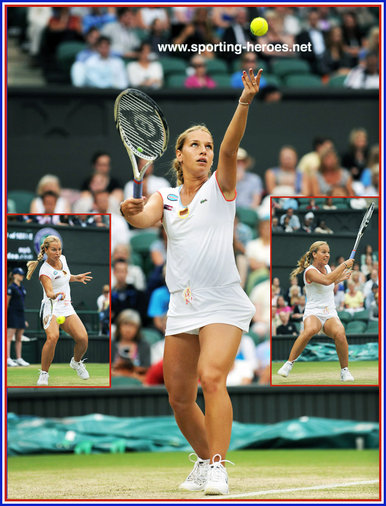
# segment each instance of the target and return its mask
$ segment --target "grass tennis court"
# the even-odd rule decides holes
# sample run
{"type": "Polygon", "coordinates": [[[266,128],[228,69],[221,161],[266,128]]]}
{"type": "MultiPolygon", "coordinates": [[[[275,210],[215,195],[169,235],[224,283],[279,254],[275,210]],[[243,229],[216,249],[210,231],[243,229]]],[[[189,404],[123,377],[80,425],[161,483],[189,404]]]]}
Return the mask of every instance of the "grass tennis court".
{"type": "Polygon", "coordinates": [[[339,362],[296,362],[289,376],[285,378],[278,375],[277,372],[284,362],[272,362],[272,385],[296,385],[300,384],[313,385],[378,385],[378,361],[357,361],[349,363],[349,368],[354,377],[355,381],[344,383],[340,381],[340,369],[339,362]]]}
{"type": "MultiPolygon", "coordinates": [[[[209,498],[201,492],[185,492],[176,489],[193,467],[184,452],[170,453],[131,453],[119,454],[22,456],[8,458],[8,499],[132,499],[196,499],[209,498]]],[[[231,495],[248,494],[248,499],[316,499],[378,499],[379,459],[378,450],[247,450],[230,452],[227,456],[236,466],[228,465],[231,495]],[[302,489],[315,486],[322,487],[318,490],[302,490],[279,492],[288,489],[302,489]]]]}
{"type": "MultiPolygon", "coordinates": [[[[85,387],[96,386],[109,386],[109,371],[110,367],[109,363],[105,364],[97,363],[89,363],[85,362],[86,367],[90,375],[89,380],[83,380],[77,375],[76,371],[71,368],[68,363],[64,364],[52,364],[49,370],[49,387],[55,387],[61,386],[76,387],[81,386],[85,387]]],[[[19,387],[28,386],[36,386],[39,375],[40,364],[32,364],[27,367],[21,367],[7,368],[7,386],[15,386],[19,387]]]]}

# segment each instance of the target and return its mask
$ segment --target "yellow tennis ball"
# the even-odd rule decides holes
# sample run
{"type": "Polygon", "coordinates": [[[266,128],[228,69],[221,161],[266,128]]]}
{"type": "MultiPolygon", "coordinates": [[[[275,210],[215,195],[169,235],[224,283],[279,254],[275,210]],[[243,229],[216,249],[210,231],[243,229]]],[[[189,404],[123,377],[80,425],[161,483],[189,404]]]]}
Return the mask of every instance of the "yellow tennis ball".
{"type": "Polygon", "coordinates": [[[253,34],[257,36],[261,36],[265,35],[268,30],[268,25],[267,20],[261,17],[255,17],[250,24],[250,29],[252,33],[253,34]]]}
{"type": "Polygon", "coordinates": [[[63,316],[58,316],[56,319],[57,323],[59,324],[63,324],[65,321],[65,317],[63,316]]]}

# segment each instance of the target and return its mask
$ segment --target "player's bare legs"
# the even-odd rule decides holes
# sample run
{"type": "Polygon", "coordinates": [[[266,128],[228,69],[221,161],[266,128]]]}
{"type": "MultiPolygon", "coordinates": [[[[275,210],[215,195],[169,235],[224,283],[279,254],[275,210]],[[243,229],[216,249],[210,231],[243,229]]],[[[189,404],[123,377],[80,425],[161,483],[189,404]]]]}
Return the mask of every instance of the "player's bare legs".
{"type": "Polygon", "coordinates": [[[188,441],[198,456],[202,459],[210,459],[209,447],[206,434],[206,430],[204,414],[196,402],[198,383],[197,365],[200,352],[200,346],[198,336],[189,334],[166,336],[163,362],[164,380],[169,396],[169,401],[174,413],[176,421],[182,433],[188,441]]]}
{"type": "Polygon", "coordinates": [[[232,404],[226,388],[226,382],[227,376],[233,365],[242,335],[242,330],[235,326],[223,324],[212,324],[204,327],[200,330],[199,339],[201,349],[198,364],[198,372],[202,387],[205,401],[205,422],[211,459],[216,454],[221,455],[221,460],[225,459],[229,446],[231,434],[233,415],[232,404]]]}
{"type": "Polygon", "coordinates": [[[304,329],[295,341],[292,347],[288,360],[292,362],[296,360],[300,355],[303,351],[312,337],[320,331],[322,327],[322,323],[320,321],[316,316],[310,315],[304,321],[304,329]]]}
{"type": "Polygon", "coordinates": [[[348,344],[345,332],[344,326],[338,318],[332,318],[328,319],[324,325],[324,331],[326,335],[334,340],[338,357],[340,363],[341,369],[348,367],[348,344]]]}
{"type": "Polygon", "coordinates": [[[53,360],[55,352],[56,345],[59,338],[59,326],[56,321],[55,317],[53,317],[49,326],[45,331],[46,333],[46,340],[44,344],[42,349],[41,362],[41,367],[42,371],[48,372],[50,366],[53,360]]]}
{"type": "Polygon", "coordinates": [[[74,349],[74,361],[79,362],[87,351],[88,343],[88,335],[85,327],[83,323],[77,314],[73,314],[65,318],[65,322],[61,325],[64,331],[68,333],[73,338],[75,342],[74,349]]]}

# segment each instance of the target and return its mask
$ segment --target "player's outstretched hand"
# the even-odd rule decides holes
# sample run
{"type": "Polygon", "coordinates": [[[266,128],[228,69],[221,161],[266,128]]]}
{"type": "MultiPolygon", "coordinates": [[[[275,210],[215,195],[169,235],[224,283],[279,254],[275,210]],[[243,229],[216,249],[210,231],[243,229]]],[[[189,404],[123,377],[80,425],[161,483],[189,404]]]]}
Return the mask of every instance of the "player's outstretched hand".
{"type": "Polygon", "coordinates": [[[261,75],[262,75],[263,69],[260,69],[255,77],[252,67],[248,70],[248,74],[245,70],[242,75],[242,80],[244,88],[240,97],[240,102],[245,102],[251,103],[254,97],[259,91],[261,75]]]}
{"type": "Polygon", "coordinates": [[[77,281],[82,283],[85,284],[93,279],[89,274],[91,274],[91,270],[90,272],[82,273],[77,275],[76,277],[77,281]]]}

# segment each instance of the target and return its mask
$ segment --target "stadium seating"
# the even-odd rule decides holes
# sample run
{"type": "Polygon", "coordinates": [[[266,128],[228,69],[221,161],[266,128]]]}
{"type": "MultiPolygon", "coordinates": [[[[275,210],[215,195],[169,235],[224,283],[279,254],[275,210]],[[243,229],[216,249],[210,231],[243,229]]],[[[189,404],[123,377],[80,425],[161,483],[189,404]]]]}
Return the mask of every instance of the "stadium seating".
{"type": "Polygon", "coordinates": [[[259,335],[255,333],[250,330],[247,334],[250,338],[251,337],[254,342],[255,346],[257,346],[262,340],[259,335]]]}
{"type": "Polygon", "coordinates": [[[346,326],[346,333],[349,334],[360,334],[364,333],[367,326],[365,322],[361,321],[350,321],[346,326]]]}
{"type": "Polygon", "coordinates": [[[157,232],[149,230],[139,232],[131,238],[130,243],[132,250],[132,257],[136,258],[136,265],[140,265],[146,276],[150,273],[154,266],[151,260],[150,251],[150,247],[153,242],[157,240],[158,236],[157,232]]]}
{"type": "Polygon", "coordinates": [[[344,325],[351,321],[352,320],[352,316],[349,312],[345,311],[339,311],[338,314],[339,319],[341,320],[344,325]]]}
{"type": "Polygon", "coordinates": [[[374,333],[378,334],[378,320],[372,320],[370,321],[369,321],[366,329],[366,333],[369,334],[374,334],[374,333]]]}
{"type": "Polygon", "coordinates": [[[282,83],[279,77],[273,74],[267,74],[263,73],[264,78],[268,86],[269,85],[279,87],[283,84],[282,83]]]}
{"type": "Polygon", "coordinates": [[[156,231],[147,230],[136,233],[130,240],[130,243],[133,251],[142,255],[149,252],[149,248],[154,241],[158,239],[158,235],[156,231]]]}
{"type": "Polygon", "coordinates": [[[243,223],[249,226],[252,230],[256,229],[257,221],[258,223],[258,218],[256,210],[249,208],[238,207],[236,211],[236,214],[239,220],[243,223]]]}
{"type": "Polygon", "coordinates": [[[228,68],[226,64],[223,60],[217,59],[207,59],[206,61],[206,65],[207,73],[214,78],[214,75],[224,74],[228,74],[228,68]]]}
{"type": "MultiPolygon", "coordinates": [[[[234,60],[232,64],[232,73],[234,73],[240,71],[241,73],[241,59],[236,59],[238,60],[234,60]]],[[[259,60],[257,63],[257,67],[258,69],[262,68],[265,76],[265,72],[268,72],[269,68],[268,63],[262,60],[259,60]]]]}
{"type": "Polygon", "coordinates": [[[323,84],[321,80],[318,76],[310,74],[293,74],[286,77],[284,81],[286,86],[290,88],[322,88],[323,84]]]}
{"type": "Polygon", "coordinates": [[[84,42],[74,41],[67,41],[69,42],[64,42],[59,45],[56,52],[56,57],[58,64],[59,68],[66,73],[70,74],[70,69],[76,58],[76,55],[81,51],[86,48],[86,44],[84,42]]]}
{"type": "Polygon", "coordinates": [[[353,318],[354,321],[363,321],[367,323],[369,319],[369,310],[365,310],[367,309],[360,311],[354,313],[353,318]]]}
{"type": "Polygon", "coordinates": [[[139,380],[135,378],[128,377],[122,376],[113,376],[111,379],[111,385],[112,387],[119,386],[131,386],[135,387],[142,386],[142,382],[139,380]]]}
{"type": "Polygon", "coordinates": [[[186,64],[185,60],[177,57],[163,57],[159,59],[163,69],[164,77],[166,78],[172,75],[182,75],[186,77],[186,64]]]}
{"type": "Polygon", "coordinates": [[[218,87],[223,88],[227,88],[231,87],[230,79],[231,79],[229,75],[225,74],[213,74],[211,76],[216,83],[218,87]]]}
{"type": "Polygon", "coordinates": [[[344,88],[344,82],[347,76],[345,75],[337,75],[339,76],[330,77],[328,84],[329,87],[338,88],[344,88]]]}
{"type": "Polygon", "coordinates": [[[169,75],[166,79],[166,86],[169,88],[180,88],[184,87],[184,83],[186,79],[187,75],[174,74],[173,75],[169,75]]]}
{"type": "Polygon", "coordinates": [[[13,212],[18,213],[30,213],[30,206],[32,201],[35,196],[36,195],[32,192],[20,190],[8,191],[8,199],[14,203],[15,209],[13,212]]]}
{"type": "Polygon", "coordinates": [[[150,345],[154,344],[162,339],[160,332],[152,328],[143,328],[142,327],[141,332],[144,338],[148,343],[150,345]]]}
{"type": "Polygon", "coordinates": [[[272,72],[280,78],[286,78],[286,77],[294,74],[297,75],[301,74],[306,75],[311,73],[310,66],[307,61],[300,59],[279,59],[272,62],[272,72]]]}

